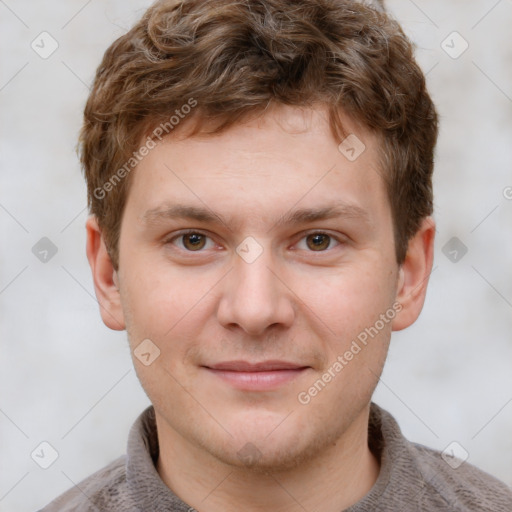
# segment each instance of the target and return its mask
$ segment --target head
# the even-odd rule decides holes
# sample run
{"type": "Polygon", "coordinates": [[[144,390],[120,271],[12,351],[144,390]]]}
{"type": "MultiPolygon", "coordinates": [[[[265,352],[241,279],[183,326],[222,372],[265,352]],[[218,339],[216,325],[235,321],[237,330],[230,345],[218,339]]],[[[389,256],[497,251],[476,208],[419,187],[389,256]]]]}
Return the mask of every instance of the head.
{"type": "Polygon", "coordinates": [[[128,33],[114,42],[104,55],[88,100],[80,140],[81,159],[86,176],[91,217],[88,221],[88,255],[104,322],[113,329],[126,329],[140,381],[155,407],[160,428],[178,433],[186,442],[230,464],[246,464],[238,452],[246,446],[258,446],[258,467],[284,467],[298,463],[347,432],[363,417],[384,363],[391,332],[411,325],[421,310],[432,261],[433,223],[431,219],[433,154],[437,133],[437,117],[410,44],[397,23],[380,10],[350,0],[168,1],[157,1],[128,33]],[[219,364],[241,360],[252,363],[281,360],[301,368],[283,382],[259,391],[235,384],[215,370],[219,364]],[[332,407],[341,411],[333,419],[332,407]]]}

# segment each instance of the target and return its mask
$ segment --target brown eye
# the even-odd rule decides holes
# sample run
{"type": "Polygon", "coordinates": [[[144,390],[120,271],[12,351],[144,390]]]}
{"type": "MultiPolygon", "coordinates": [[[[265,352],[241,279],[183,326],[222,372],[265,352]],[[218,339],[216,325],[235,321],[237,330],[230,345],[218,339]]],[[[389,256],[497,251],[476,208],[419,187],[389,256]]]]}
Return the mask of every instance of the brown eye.
{"type": "Polygon", "coordinates": [[[323,233],[316,233],[307,236],[306,238],[307,242],[307,246],[314,251],[320,251],[324,250],[329,247],[332,238],[328,235],[323,233]]]}
{"type": "Polygon", "coordinates": [[[184,230],[164,240],[164,244],[170,246],[174,246],[183,254],[195,252],[207,254],[208,250],[215,249],[215,243],[213,239],[205,233],[191,229],[187,230],[184,230]]]}
{"type": "Polygon", "coordinates": [[[187,250],[195,251],[200,250],[205,246],[206,240],[206,236],[199,233],[191,233],[182,235],[183,245],[187,250]]]}

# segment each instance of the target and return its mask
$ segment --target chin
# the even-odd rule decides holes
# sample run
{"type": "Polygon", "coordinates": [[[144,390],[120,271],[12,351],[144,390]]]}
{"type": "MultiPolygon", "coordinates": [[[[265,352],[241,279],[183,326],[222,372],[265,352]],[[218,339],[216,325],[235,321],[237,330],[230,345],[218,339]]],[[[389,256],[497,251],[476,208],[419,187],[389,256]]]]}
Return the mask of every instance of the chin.
{"type": "Polygon", "coordinates": [[[283,442],[282,446],[278,447],[274,446],[268,446],[256,445],[248,441],[236,452],[220,452],[214,454],[219,460],[237,469],[253,473],[264,474],[269,474],[293,470],[304,462],[309,459],[312,454],[307,455],[310,451],[308,448],[300,447],[295,443],[283,442]]]}
{"type": "Polygon", "coordinates": [[[238,433],[218,444],[211,438],[204,447],[212,455],[220,461],[237,469],[261,474],[265,474],[289,471],[316,457],[322,449],[326,449],[335,435],[330,436],[326,433],[310,434],[298,425],[287,425],[286,429],[282,424],[276,428],[275,420],[270,428],[255,429],[254,425],[239,425],[231,431],[238,433]]]}

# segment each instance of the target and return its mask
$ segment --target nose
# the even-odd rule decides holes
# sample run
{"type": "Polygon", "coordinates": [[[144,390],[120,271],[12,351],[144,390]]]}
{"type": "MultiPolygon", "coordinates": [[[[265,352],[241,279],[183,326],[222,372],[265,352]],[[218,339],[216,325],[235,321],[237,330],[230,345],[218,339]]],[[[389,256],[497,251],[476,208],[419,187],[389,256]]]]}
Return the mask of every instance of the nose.
{"type": "Polygon", "coordinates": [[[235,253],[234,258],[234,269],[226,276],[217,312],[219,323],[228,329],[232,329],[236,326],[244,330],[247,334],[255,336],[263,334],[269,328],[275,329],[290,327],[294,321],[295,311],[293,305],[293,293],[290,289],[285,277],[275,265],[269,247],[254,261],[249,262],[235,253]]]}

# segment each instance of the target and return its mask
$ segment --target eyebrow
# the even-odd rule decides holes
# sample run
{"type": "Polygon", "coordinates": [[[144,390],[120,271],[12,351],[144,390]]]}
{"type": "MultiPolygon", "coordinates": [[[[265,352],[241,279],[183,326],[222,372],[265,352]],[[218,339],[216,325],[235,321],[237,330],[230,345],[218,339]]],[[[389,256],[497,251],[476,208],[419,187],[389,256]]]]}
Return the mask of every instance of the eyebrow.
{"type": "MultiPolygon", "coordinates": [[[[319,208],[303,208],[288,212],[284,215],[275,223],[271,229],[285,225],[294,225],[334,218],[354,218],[369,223],[370,219],[367,211],[356,205],[339,202],[335,204],[319,208]]],[[[233,226],[234,222],[207,208],[181,204],[173,204],[159,207],[146,211],[141,217],[143,223],[149,225],[175,219],[186,219],[215,224],[223,224],[228,227],[233,226]]]]}

